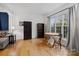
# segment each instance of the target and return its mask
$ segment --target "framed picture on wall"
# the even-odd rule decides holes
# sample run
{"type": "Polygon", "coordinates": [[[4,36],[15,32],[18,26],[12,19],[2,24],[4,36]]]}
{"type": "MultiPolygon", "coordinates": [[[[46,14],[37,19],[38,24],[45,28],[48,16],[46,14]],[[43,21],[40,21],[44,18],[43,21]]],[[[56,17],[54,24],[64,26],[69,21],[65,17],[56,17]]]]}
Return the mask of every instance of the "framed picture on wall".
{"type": "Polygon", "coordinates": [[[21,20],[19,23],[19,26],[23,26],[23,22],[21,20]]]}

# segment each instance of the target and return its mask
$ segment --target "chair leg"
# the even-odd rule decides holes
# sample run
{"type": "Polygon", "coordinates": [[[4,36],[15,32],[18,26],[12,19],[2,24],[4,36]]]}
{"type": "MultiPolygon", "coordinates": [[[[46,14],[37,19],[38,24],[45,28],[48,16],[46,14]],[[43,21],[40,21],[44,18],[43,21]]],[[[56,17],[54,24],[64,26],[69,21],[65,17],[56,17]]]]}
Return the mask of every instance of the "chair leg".
{"type": "Polygon", "coordinates": [[[62,34],[60,34],[59,42],[60,46],[60,50],[61,48],[61,42],[62,34]]]}
{"type": "Polygon", "coordinates": [[[60,50],[61,48],[61,42],[60,44],[60,50]]]}

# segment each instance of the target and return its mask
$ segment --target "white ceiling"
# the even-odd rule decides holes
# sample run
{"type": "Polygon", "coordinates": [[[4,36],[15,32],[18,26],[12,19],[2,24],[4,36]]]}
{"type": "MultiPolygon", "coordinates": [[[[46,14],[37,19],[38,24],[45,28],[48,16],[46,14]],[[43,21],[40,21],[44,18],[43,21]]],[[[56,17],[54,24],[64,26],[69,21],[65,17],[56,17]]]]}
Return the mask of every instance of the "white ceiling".
{"type": "Polygon", "coordinates": [[[3,4],[5,5],[11,10],[15,12],[13,13],[22,14],[33,14],[44,15],[49,13],[50,12],[51,12],[57,8],[58,8],[63,5],[65,4],[63,3],[6,3],[8,4],[3,4]]]}

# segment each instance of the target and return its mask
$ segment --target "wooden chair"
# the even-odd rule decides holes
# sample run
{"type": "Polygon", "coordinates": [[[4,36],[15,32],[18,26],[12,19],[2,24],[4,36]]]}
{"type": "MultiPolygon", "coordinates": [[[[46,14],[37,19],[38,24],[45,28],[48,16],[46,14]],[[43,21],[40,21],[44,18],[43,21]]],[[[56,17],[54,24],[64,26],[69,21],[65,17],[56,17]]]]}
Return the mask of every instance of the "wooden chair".
{"type": "MultiPolygon", "coordinates": [[[[60,47],[61,50],[61,42],[62,34],[56,35],[57,34],[53,35],[52,36],[52,32],[50,36],[50,34],[46,36],[47,45],[52,48],[53,46],[54,48],[55,44],[58,44],[60,47]],[[54,40],[52,42],[52,46],[50,42],[52,41],[49,42],[50,39],[54,40]],[[56,40],[55,36],[56,38],[56,36],[60,37],[56,40]]],[[[48,33],[47,32],[47,34],[48,34],[48,33]]]]}

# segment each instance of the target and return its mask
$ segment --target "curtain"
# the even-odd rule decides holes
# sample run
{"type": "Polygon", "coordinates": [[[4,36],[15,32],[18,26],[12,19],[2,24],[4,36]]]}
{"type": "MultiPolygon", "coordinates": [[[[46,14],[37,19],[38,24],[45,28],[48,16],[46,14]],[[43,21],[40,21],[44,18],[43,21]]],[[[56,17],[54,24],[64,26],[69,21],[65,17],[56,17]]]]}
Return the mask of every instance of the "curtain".
{"type": "Polygon", "coordinates": [[[75,46],[76,49],[74,50],[79,51],[79,4],[77,4],[76,7],[76,20],[77,18],[76,23],[76,30],[75,35],[76,43],[75,41],[76,44],[76,48],[75,46]]]}
{"type": "Polygon", "coordinates": [[[74,50],[79,51],[79,21],[78,14],[79,16],[78,8],[79,10],[78,5],[77,3],[76,5],[70,8],[69,9],[69,24],[70,28],[69,31],[70,33],[67,47],[71,50],[74,50]]]}

